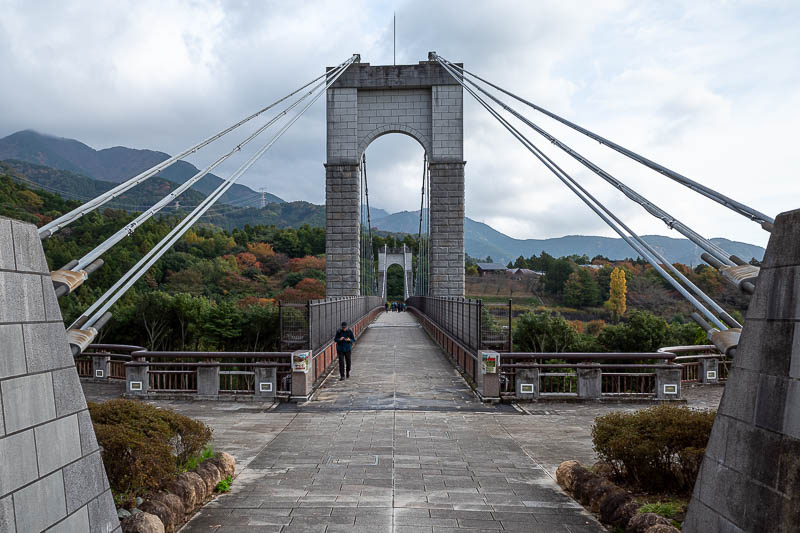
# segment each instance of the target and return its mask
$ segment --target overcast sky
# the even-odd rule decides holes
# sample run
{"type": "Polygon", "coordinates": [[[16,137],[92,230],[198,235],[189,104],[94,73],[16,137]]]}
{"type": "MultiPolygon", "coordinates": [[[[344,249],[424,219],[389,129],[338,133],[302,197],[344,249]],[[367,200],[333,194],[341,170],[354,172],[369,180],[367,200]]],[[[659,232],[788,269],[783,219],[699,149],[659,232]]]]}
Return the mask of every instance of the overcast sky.
{"type": "MultiPolygon", "coordinates": [[[[174,153],[301,85],[356,52],[373,65],[392,63],[392,12],[397,14],[397,63],[417,63],[432,50],[578,123],[770,215],[800,207],[800,165],[796,129],[800,121],[800,5],[795,1],[500,1],[307,2],[138,0],[129,2],[0,0],[0,137],[25,128],[80,140],[97,149],[119,145],[174,153]]],[[[465,93],[466,214],[516,238],[541,238],[573,234],[612,235],[610,231],[465,93]]],[[[528,109],[529,117],[708,237],[719,236],[765,245],[768,235],[759,226],[528,109]]],[[[325,130],[323,98],[240,181],[255,189],[263,188],[285,199],[324,203],[325,130]]],[[[367,150],[372,205],[393,211],[418,209],[423,150],[414,140],[401,134],[380,137],[367,150]]],[[[639,232],[679,236],[549,144],[533,137],[544,149],[639,232]]],[[[189,159],[199,167],[218,154],[212,149],[189,159]]],[[[237,166],[233,163],[218,173],[224,177],[237,166]]]]}

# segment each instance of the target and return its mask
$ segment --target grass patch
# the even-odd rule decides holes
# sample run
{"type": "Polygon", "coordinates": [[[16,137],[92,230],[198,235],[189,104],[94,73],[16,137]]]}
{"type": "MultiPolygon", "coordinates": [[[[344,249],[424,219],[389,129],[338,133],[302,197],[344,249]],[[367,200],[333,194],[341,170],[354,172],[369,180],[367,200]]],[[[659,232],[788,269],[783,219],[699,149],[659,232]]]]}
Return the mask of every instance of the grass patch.
{"type": "Polygon", "coordinates": [[[198,465],[204,461],[213,457],[214,453],[213,447],[209,444],[203,449],[201,453],[194,455],[190,456],[186,461],[181,467],[181,472],[184,472],[194,470],[198,465]]]}
{"type": "Polygon", "coordinates": [[[674,518],[682,509],[682,505],[677,502],[661,502],[657,503],[646,504],[639,508],[638,513],[654,513],[667,518],[674,518]]]}
{"type": "Polygon", "coordinates": [[[232,482],[232,476],[227,476],[226,478],[221,480],[216,486],[215,490],[220,493],[224,493],[229,492],[232,482]]]}

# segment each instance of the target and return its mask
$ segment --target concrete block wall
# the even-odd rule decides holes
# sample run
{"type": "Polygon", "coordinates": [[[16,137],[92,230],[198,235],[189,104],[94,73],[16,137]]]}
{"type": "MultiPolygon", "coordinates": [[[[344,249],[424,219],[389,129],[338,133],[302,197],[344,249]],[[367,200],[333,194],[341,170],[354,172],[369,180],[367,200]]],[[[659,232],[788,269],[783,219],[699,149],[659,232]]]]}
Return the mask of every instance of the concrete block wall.
{"type": "Polygon", "coordinates": [[[66,341],[65,330],[42,247],[34,225],[0,217],[0,532],[11,533],[46,531],[76,531],[109,532],[119,530],[119,523],[98,446],[72,356],[66,341]]]}
{"type": "Polygon", "coordinates": [[[464,296],[465,287],[464,274],[464,206],[465,202],[464,181],[464,162],[441,163],[430,162],[430,208],[431,250],[430,263],[431,267],[430,296],[464,296]]]}
{"type": "Polygon", "coordinates": [[[327,191],[326,206],[328,210],[326,251],[328,263],[327,296],[358,295],[360,284],[358,226],[360,219],[360,201],[358,167],[361,156],[371,142],[379,136],[390,133],[404,133],[416,139],[426,151],[431,167],[431,230],[433,253],[431,258],[432,280],[430,287],[432,295],[464,296],[464,174],[463,147],[463,90],[437,62],[423,61],[417,65],[371,66],[365,63],[352,65],[327,92],[327,153],[326,176],[327,191]]]}
{"type": "Polygon", "coordinates": [[[437,85],[432,88],[432,149],[429,153],[431,161],[451,161],[460,162],[464,160],[463,147],[463,90],[462,85],[437,85]]]}
{"type": "Polygon", "coordinates": [[[416,139],[428,153],[432,153],[431,132],[432,128],[431,117],[431,89],[410,89],[368,90],[358,89],[357,94],[357,126],[358,148],[357,153],[359,157],[373,140],[388,133],[404,133],[416,139]]]}
{"type": "Polygon", "coordinates": [[[800,524],[800,210],[780,214],[776,219],[757,282],[757,287],[749,306],[733,365],[714,424],[683,528],[687,533],[796,532],[800,524]]]}
{"type": "Polygon", "coordinates": [[[327,296],[358,296],[360,291],[360,181],[358,164],[329,164],[326,167],[326,272],[327,296]]]}

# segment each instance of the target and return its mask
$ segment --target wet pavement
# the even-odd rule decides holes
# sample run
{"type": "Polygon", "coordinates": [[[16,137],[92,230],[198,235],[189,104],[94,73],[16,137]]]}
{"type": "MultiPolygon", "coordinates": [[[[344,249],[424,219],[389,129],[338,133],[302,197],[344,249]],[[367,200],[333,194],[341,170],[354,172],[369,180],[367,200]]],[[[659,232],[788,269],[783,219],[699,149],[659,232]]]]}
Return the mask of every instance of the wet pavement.
{"type": "MultiPolygon", "coordinates": [[[[214,430],[214,446],[237,457],[237,476],[230,493],[214,499],[183,528],[184,532],[414,532],[443,533],[515,531],[576,533],[606,531],[557,487],[553,478],[558,463],[572,458],[591,465],[595,460],[590,433],[593,418],[614,410],[636,410],[651,404],[603,404],[547,403],[491,406],[480,403],[444,355],[409,313],[383,313],[354,346],[352,377],[341,382],[335,369],[309,402],[297,405],[249,402],[157,401],[158,405],[168,407],[208,423],[214,430]]],[[[723,387],[684,388],[690,407],[715,408],[723,387]]],[[[100,400],[120,394],[121,390],[86,383],[84,387],[89,400],[100,400]]]]}

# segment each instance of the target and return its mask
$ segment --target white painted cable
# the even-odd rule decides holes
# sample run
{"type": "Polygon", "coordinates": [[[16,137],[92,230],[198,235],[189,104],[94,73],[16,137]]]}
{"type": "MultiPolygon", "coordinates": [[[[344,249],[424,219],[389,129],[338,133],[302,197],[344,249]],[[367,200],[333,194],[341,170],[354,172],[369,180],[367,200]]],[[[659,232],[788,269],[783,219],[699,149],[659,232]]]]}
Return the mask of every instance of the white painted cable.
{"type": "MultiPolygon", "coordinates": [[[[272,146],[339,77],[359,57],[355,55],[334,70],[326,72],[326,86],[314,96],[312,100],[308,103],[263,146],[241,166],[194,210],[124,275],[82,315],[90,317],[80,327],[84,329],[90,327],[102,317],[119,298],[127,292],[130,288],[208,209],[272,146]]],[[[81,316],[71,328],[81,321],[81,316]]]]}
{"type": "Polygon", "coordinates": [[[326,75],[327,73],[318,77],[292,93],[244,118],[235,124],[190,147],[160,163],[146,170],[89,201],[43,226],[38,231],[39,237],[44,240],[62,228],[111,200],[143,182],[190,154],[194,153],[225,135],[264,113],[312,84],[326,75]]]}

